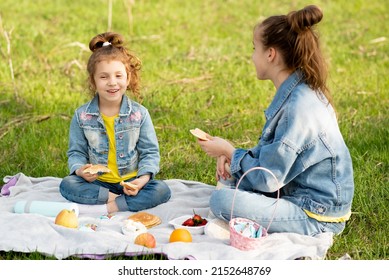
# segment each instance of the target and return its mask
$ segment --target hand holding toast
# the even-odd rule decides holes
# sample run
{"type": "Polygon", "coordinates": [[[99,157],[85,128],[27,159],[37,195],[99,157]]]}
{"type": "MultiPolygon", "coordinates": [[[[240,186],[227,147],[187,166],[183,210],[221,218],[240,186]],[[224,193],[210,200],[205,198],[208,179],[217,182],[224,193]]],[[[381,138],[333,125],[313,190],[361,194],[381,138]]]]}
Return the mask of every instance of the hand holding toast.
{"type": "Polygon", "coordinates": [[[126,195],[135,196],[139,193],[138,192],[143,188],[144,184],[145,186],[150,179],[150,175],[143,175],[139,177],[130,182],[125,182],[123,181],[119,184],[123,186],[123,191],[126,195]]]}

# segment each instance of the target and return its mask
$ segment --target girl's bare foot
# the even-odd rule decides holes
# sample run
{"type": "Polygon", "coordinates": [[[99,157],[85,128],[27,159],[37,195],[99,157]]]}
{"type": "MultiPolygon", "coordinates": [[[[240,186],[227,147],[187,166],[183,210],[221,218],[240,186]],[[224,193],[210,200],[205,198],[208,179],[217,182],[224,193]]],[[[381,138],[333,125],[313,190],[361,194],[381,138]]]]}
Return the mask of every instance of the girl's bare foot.
{"type": "Polygon", "coordinates": [[[120,196],[111,192],[109,192],[109,195],[107,203],[107,211],[109,214],[120,211],[119,210],[118,207],[115,201],[116,197],[120,196]]]}

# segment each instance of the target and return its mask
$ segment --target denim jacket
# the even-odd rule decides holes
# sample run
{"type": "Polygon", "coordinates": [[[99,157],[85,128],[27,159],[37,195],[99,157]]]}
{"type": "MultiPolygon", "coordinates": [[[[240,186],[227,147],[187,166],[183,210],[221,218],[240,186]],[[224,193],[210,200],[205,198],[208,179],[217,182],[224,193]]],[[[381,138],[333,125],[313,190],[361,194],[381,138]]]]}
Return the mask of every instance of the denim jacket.
{"type": "MultiPolygon", "coordinates": [[[[115,119],[115,128],[116,155],[118,171],[121,176],[137,170],[137,176],[149,174],[153,177],[159,170],[160,155],[157,138],[151,118],[147,109],[138,103],[131,100],[124,94],[118,118],[115,119]]],[[[100,113],[98,105],[98,94],[91,101],[76,109],[75,113],[72,119],[70,127],[69,148],[67,153],[68,157],[68,164],[71,174],[86,163],[107,165],[109,145],[104,122],[100,113]]]]}
{"type": "Polygon", "coordinates": [[[272,171],[278,180],[279,186],[270,174],[264,171],[255,170],[247,174],[241,181],[242,188],[262,192],[275,192],[281,187],[282,197],[315,214],[331,217],[341,217],[350,213],[354,191],[354,186],[352,162],[350,154],[339,129],[335,113],[332,107],[324,96],[314,91],[303,81],[303,77],[300,71],[296,71],[281,85],[270,105],[265,112],[266,122],[257,146],[248,150],[236,149],[232,156],[231,171],[234,177],[239,178],[249,169],[256,166],[262,166],[272,171]]]}

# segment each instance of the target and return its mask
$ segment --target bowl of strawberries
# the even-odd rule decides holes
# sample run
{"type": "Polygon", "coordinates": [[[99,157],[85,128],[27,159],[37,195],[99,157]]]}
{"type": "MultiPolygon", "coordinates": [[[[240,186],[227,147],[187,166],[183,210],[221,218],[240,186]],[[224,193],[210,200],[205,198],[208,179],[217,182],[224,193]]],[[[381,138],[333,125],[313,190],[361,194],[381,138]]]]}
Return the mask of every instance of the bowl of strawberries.
{"type": "Polygon", "coordinates": [[[204,218],[194,212],[194,214],[192,215],[186,215],[178,217],[170,221],[169,224],[173,225],[175,229],[180,228],[184,228],[188,230],[193,234],[204,234],[204,229],[207,223],[208,223],[207,219],[204,218]]]}

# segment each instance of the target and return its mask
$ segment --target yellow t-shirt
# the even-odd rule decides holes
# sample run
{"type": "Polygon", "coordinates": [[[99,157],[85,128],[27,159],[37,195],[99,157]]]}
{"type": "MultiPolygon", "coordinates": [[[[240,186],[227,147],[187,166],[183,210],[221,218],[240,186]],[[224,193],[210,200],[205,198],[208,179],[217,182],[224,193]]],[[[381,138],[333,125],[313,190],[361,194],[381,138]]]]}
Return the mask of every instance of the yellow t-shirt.
{"type": "Polygon", "coordinates": [[[112,183],[117,183],[123,180],[127,180],[136,176],[138,171],[134,171],[121,177],[118,172],[116,157],[116,149],[115,138],[114,127],[115,119],[119,116],[117,115],[110,117],[106,116],[102,114],[102,118],[103,118],[106,129],[109,145],[108,158],[108,162],[107,167],[113,172],[103,174],[97,178],[101,181],[112,183]]]}

